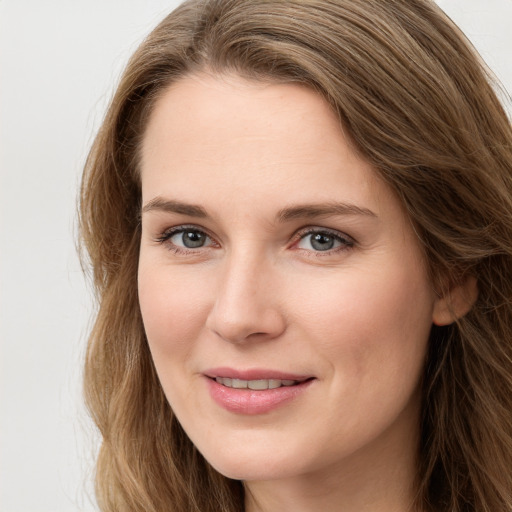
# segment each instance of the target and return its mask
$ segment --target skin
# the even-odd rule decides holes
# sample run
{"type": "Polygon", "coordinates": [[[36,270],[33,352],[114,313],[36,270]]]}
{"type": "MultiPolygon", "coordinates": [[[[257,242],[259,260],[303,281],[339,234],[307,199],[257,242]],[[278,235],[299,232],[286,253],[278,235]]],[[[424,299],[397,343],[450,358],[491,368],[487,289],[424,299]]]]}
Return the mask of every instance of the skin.
{"type": "Polygon", "coordinates": [[[419,389],[431,322],[442,323],[447,308],[432,290],[416,236],[396,197],[351,145],[326,102],[318,94],[298,85],[256,83],[232,75],[219,77],[204,74],[183,78],[171,86],[156,103],[143,139],[141,172],[143,204],[139,275],[140,306],[153,359],[166,396],[187,434],[205,457],[221,474],[244,481],[247,491],[247,511],[410,511],[418,441],[419,389]],[[249,415],[227,411],[211,399],[204,373],[207,369],[222,366],[240,369],[265,368],[315,377],[307,389],[292,401],[265,414],[249,415]],[[298,211],[288,219],[278,219],[281,210],[299,205],[330,205],[336,202],[351,206],[338,214],[298,211]],[[170,235],[168,230],[185,225],[193,236],[205,232],[204,246],[185,249],[181,232],[170,235]],[[309,228],[335,236],[334,248],[323,252],[312,244],[309,228]],[[178,207],[169,200],[202,207],[207,216],[178,207]]]}

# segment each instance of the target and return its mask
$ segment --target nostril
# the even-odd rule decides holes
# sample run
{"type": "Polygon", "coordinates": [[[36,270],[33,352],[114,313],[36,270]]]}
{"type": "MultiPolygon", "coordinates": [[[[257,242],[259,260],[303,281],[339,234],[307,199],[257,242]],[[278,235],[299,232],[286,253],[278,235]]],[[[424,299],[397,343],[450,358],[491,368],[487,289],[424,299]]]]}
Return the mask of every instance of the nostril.
{"type": "Polygon", "coordinates": [[[257,297],[254,293],[248,294],[235,293],[234,287],[232,283],[230,288],[226,285],[228,289],[220,292],[206,320],[206,327],[212,332],[224,340],[232,343],[257,342],[274,339],[280,336],[286,329],[286,323],[285,316],[278,305],[274,304],[266,297],[257,297]]]}

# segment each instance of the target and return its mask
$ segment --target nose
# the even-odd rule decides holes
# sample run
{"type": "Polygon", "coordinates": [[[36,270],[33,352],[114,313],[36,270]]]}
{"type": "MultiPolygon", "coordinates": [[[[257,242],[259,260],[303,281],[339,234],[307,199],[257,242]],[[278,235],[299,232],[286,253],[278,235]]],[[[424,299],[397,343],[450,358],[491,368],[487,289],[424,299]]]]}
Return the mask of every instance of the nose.
{"type": "Polygon", "coordinates": [[[250,341],[262,341],[276,339],[286,330],[286,321],[282,309],[278,303],[278,279],[276,279],[276,270],[262,257],[256,257],[242,254],[237,257],[236,255],[226,259],[218,283],[215,300],[207,318],[206,327],[224,340],[233,343],[242,343],[250,341]]]}

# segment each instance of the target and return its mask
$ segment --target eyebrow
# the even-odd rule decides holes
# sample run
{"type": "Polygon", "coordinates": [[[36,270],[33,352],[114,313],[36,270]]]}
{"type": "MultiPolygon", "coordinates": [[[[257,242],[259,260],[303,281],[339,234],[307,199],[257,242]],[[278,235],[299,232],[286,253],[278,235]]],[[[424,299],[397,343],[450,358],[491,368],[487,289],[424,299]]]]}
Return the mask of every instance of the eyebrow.
{"type": "Polygon", "coordinates": [[[299,218],[313,218],[336,215],[350,215],[367,216],[377,218],[377,216],[372,210],[349,203],[331,202],[323,204],[311,204],[295,205],[281,209],[277,214],[277,218],[281,223],[299,218]]]}
{"type": "Polygon", "coordinates": [[[142,208],[141,213],[152,211],[158,211],[182,214],[194,217],[203,218],[209,217],[206,211],[202,206],[190,204],[175,200],[165,199],[158,196],[151,200],[142,208]]]}
{"type": "MultiPolygon", "coordinates": [[[[289,206],[280,210],[276,216],[278,222],[285,222],[302,218],[314,218],[337,215],[364,216],[377,218],[377,216],[372,210],[349,203],[331,202],[318,204],[302,204],[289,206]]],[[[182,202],[177,200],[167,199],[157,196],[144,205],[141,212],[158,211],[181,214],[193,217],[202,218],[208,218],[209,216],[206,210],[201,206],[182,202]]]]}

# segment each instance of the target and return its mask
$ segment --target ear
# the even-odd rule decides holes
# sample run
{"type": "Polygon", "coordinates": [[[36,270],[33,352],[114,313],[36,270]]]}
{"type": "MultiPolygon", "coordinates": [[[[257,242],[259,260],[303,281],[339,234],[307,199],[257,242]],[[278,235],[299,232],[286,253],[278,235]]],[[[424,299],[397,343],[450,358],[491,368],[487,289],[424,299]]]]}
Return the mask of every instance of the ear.
{"type": "Polygon", "coordinates": [[[478,290],[477,281],[474,276],[466,276],[462,282],[453,287],[444,295],[438,298],[434,304],[433,317],[433,323],[438,326],[443,326],[448,325],[461,318],[468,313],[475,303],[478,296],[478,290]]]}

